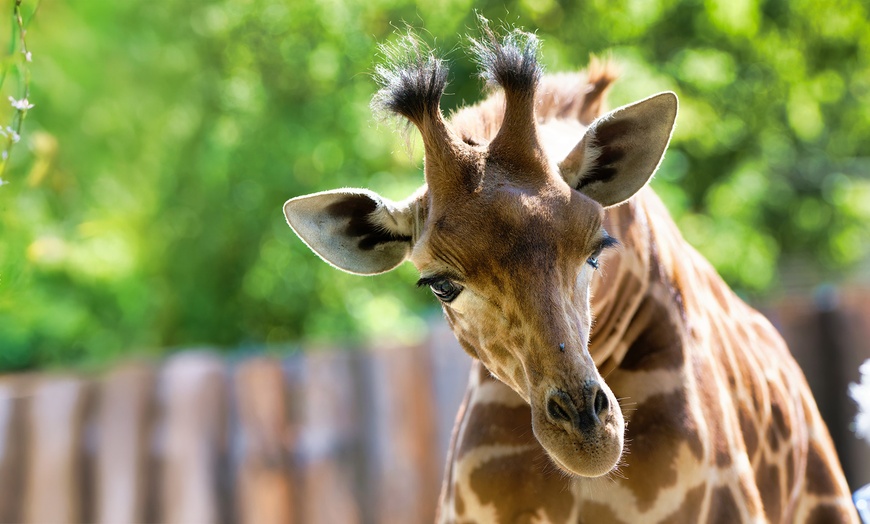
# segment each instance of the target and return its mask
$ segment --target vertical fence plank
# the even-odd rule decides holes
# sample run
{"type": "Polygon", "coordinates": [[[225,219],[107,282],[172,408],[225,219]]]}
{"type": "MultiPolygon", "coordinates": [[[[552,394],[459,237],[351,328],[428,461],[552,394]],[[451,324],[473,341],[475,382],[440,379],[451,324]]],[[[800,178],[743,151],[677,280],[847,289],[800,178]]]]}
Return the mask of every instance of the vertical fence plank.
{"type": "Polygon", "coordinates": [[[25,430],[25,411],[28,403],[29,391],[28,384],[31,377],[24,375],[0,377],[0,523],[22,522],[22,508],[24,461],[27,451],[26,447],[27,437],[25,430]]]}
{"type": "Polygon", "coordinates": [[[431,364],[423,347],[394,348],[368,353],[373,379],[370,384],[375,388],[376,414],[369,423],[377,429],[377,437],[374,442],[376,463],[375,472],[379,485],[377,510],[375,522],[390,524],[418,523],[431,522],[434,518],[441,469],[436,422],[437,406],[431,374],[431,364]]]}
{"type": "Polygon", "coordinates": [[[160,521],[167,524],[206,523],[220,522],[223,518],[218,486],[220,480],[219,463],[225,442],[226,391],[223,361],[214,355],[201,352],[190,352],[174,356],[167,361],[162,375],[164,423],[160,454],[162,464],[160,476],[160,521]]]}
{"type": "Polygon", "coordinates": [[[78,379],[62,377],[47,377],[35,386],[30,407],[31,448],[27,460],[27,476],[24,501],[24,522],[62,524],[82,521],[83,506],[82,487],[80,483],[82,463],[82,432],[86,401],[87,385],[78,379]]]}
{"type": "Polygon", "coordinates": [[[97,429],[95,494],[96,521],[103,524],[145,521],[146,462],[149,439],[155,373],[153,367],[139,364],[122,366],[112,372],[98,385],[97,429]]]}
{"type": "Polygon", "coordinates": [[[358,380],[353,371],[352,358],[348,353],[316,351],[305,356],[303,380],[305,395],[302,401],[302,429],[299,454],[303,468],[304,486],[302,521],[307,524],[332,523],[355,524],[363,521],[358,490],[359,463],[354,455],[354,449],[361,421],[357,419],[358,411],[354,384],[358,380]]]}
{"type": "Polygon", "coordinates": [[[241,364],[235,376],[235,389],[236,407],[239,418],[242,447],[237,473],[238,479],[238,522],[254,524],[293,523],[293,502],[296,489],[293,485],[290,468],[288,411],[286,401],[283,374],[280,362],[266,358],[254,358],[241,364]]]}

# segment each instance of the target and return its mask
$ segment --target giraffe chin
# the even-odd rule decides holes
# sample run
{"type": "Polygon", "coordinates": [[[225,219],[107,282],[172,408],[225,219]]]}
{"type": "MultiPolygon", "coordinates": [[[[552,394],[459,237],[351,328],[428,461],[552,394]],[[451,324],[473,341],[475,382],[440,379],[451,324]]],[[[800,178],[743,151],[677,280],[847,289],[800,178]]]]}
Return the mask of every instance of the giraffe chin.
{"type": "Polygon", "coordinates": [[[591,478],[607,475],[615,469],[620,462],[623,450],[624,420],[619,409],[611,409],[603,423],[593,428],[578,429],[560,424],[555,424],[545,415],[533,412],[533,433],[554,464],[560,469],[571,476],[591,478]]]}

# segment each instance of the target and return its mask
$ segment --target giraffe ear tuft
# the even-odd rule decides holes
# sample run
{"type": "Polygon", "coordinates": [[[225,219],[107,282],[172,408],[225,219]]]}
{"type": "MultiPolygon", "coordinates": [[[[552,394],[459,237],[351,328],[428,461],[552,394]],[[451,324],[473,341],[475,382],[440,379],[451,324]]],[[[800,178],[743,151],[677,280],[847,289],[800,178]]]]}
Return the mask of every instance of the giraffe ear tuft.
{"type": "Polygon", "coordinates": [[[284,212],[287,222],[308,247],[328,263],[350,273],[366,275],[378,274],[393,269],[407,259],[412,248],[413,222],[410,205],[401,206],[373,192],[363,189],[341,189],[297,197],[287,201],[284,206],[284,212]]]}
{"type": "Polygon", "coordinates": [[[677,96],[671,92],[664,92],[638,102],[617,109],[593,121],[580,142],[558,166],[567,184],[607,207],[619,204],[631,197],[649,181],[660,163],[668,144],[674,127],[678,107],[677,96]]]}

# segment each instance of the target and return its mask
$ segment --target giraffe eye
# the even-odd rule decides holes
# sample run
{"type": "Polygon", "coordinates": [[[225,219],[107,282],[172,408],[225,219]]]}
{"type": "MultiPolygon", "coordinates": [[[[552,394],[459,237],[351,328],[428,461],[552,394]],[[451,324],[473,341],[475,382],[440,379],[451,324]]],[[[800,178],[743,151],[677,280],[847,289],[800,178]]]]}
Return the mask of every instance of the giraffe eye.
{"type": "Polygon", "coordinates": [[[594,269],[596,270],[600,268],[599,259],[600,255],[605,249],[617,245],[618,241],[604,232],[604,237],[603,237],[594,253],[587,259],[586,263],[594,269]]]}
{"type": "Polygon", "coordinates": [[[459,295],[463,288],[450,280],[442,278],[431,282],[429,286],[435,296],[445,303],[448,303],[452,301],[459,295]]]}
{"type": "Polygon", "coordinates": [[[462,285],[455,282],[454,278],[443,275],[437,275],[433,276],[420,278],[417,282],[418,287],[428,286],[436,297],[445,303],[449,303],[455,299],[464,289],[462,285]]]}
{"type": "Polygon", "coordinates": [[[600,266],[599,262],[599,258],[604,248],[600,247],[587,259],[586,263],[595,270],[598,270],[600,266]]]}

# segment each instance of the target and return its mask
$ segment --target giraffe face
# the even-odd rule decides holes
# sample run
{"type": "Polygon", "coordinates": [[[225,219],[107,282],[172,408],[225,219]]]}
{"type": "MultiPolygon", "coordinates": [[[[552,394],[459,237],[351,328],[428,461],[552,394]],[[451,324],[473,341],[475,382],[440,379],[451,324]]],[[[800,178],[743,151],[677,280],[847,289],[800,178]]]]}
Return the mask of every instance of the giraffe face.
{"type": "Polygon", "coordinates": [[[505,182],[525,177],[502,176],[503,169],[490,165],[481,180],[495,180],[463,195],[454,195],[448,203],[432,202],[426,226],[410,257],[421,273],[420,285],[428,285],[440,300],[449,323],[463,347],[531,405],[535,435],[557,465],[571,474],[594,477],[609,472],[621,457],[624,422],[615,397],[600,376],[587,349],[590,326],[589,292],[600,252],[614,242],[602,228],[603,206],[569,187],[558,175],[537,173],[528,183],[505,182]]]}

